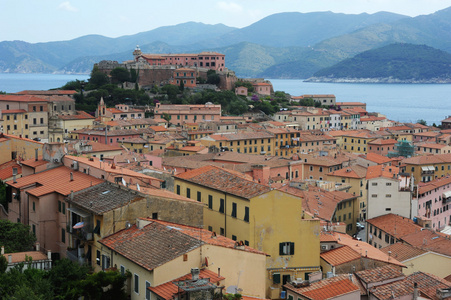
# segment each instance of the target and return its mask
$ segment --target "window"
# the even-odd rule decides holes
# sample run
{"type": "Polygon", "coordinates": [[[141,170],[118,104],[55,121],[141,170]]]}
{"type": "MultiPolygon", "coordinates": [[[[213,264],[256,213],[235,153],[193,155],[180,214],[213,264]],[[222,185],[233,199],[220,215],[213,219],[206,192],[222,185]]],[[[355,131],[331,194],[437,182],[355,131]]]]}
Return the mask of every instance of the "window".
{"type": "Polygon", "coordinates": [[[61,201],[58,201],[58,211],[61,212],[61,206],[62,208],[61,204],[61,201]]]}
{"type": "Polygon", "coordinates": [[[282,283],[285,284],[291,281],[291,277],[288,273],[287,275],[283,275],[282,279],[282,283]]]}
{"type": "Polygon", "coordinates": [[[373,186],[377,186],[377,182],[373,182],[372,185],[373,186]]]}
{"type": "Polygon", "coordinates": [[[273,283],[276,284],[280,284],[281,280],[280,282],[280,273],[274,273],[273,276],[273,283]]]}
{"type": "Polygon", "coordinates": [[[224,236],[225,234],[225,229],[224,228],[220,228],[220,235],[224,236]]]}
{"type": "Polygon", "coordinates": [[[208,207],[209,209],[213,209],[213,198],[210,194],[208,197],[208,207]]]}
{"type": "Polygon", "coordinates": [[[110,268],[110,257],[105,255],[102,255],[102,270],[104,270],[110,268]]]}
{"type": "Polygon", "coordinates": [[[391,186],[393,184],[391,182],[387,182],[386,185],[387,186],[391,186]]]}
{"type": "Polygon", "coordinates": [[[96,261],[97,265],[101,266],[100,265],[100,252],[101,251],[97,250],[96,257],[96,261]]]}
{"type": "Polygon", "coordinates": [[[180,194],[180,185],[177,185],[176,188],[176,192],[179,196],[180,194]]]}
{"type": "Polygon", "coordinates": [[[125,274],[125,268],[122,264],[120,267],[120,272],[123,277],[125,274]]]}
{"type": "Polygon", "coordinates": [[[190,193],[191,195],[190,188],[186,188],[186,197],[189,198],[190,198],[190,193]]]}
{"type": "Polygon", "coordinates": [[[32,204],[32,209],[34,213],[35,211],[35,201],[33,201],[32,204]]]}
{"type": "Polygon", "coordinates": [[[200,202],[201,202],[201,193],[199,190],[197,193],[197,201],[200,202]]]}
{"type": "Polygon", "coordinates": [[[220,206],[219,211],[220,213],[224,213],[224,208],[225,200],[221,198],[220,201],[220,206]]]}
{"type": "Polygon", "coordinates": [[[244,221],[247,222],[249,222],[249,207],[246,206],[245,209],[244,221]]]}
{"type": "Polygon", "coordinates": [[[232,211],[231,216],[235,218],[237,217],[237,203],[234,203],[233,201],[232,206],[232,211]]]}
{"type": "Polygon", "coordinates": [[[284,242],[279,244],[279,255],[294,255],[294,243],[290,242],[284,242]]]}
{"type": "Polygon", "coordinates": [[[65,242],[66,238],[65,229],[61,229],[61,242],[65,244],[65,242]]]}
{"type": "Polygon", "coordinates": [[[139,294],[139,276],[136,274],[134,274],[134,292],[138,294],[139,294]]]}
{"type": "Polygon", "coordinates": [[[237,239],[238,238],[234,235],[232,235],[232,240],[236,241],[237,239]]]}
{"type": "Polygon", "coordinates": [[[145,292],[146,296],[145,297],[146,300],[150,300],[151,299],[150,296],[151,290],[150,292],[149,287],[151,287],[151,286],[150,282],[146,281],[145,284],[146,287],[145,292]]]}

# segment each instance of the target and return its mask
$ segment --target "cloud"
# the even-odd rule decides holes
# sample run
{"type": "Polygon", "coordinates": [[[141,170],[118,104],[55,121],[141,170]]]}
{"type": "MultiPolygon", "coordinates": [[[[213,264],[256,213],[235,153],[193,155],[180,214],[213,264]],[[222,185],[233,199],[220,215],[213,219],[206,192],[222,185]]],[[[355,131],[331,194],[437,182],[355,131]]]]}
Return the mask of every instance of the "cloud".
{"type": "Polygon", "coordinates": [[[57,7],[61,10],[63,10],[71,12],[78,12],[79,10],[79,9],[71,5],[69,1],[64,1],[66,2],[63,2],[57,7]]]}
{"type": "Polygon", "coordinates": [[[229,2],[221,1],[217,3],[218,8],[224,11],[234,13],[240,13],[243,11],[243,7],[238,4],[231,2],[229,2]]]}

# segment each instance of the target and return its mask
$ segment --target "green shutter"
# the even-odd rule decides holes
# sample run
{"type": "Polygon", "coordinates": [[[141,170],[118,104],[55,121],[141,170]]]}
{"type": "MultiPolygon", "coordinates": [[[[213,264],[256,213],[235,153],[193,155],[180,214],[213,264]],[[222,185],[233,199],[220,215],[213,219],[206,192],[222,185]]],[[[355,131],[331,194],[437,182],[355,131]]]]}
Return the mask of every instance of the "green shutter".
{"type": "Polygon", "coordinates": [[[273,276],[273,283],[275,284],[279,284],[280,282],[280,274],[278,273],[274,273],[273,276]]]}

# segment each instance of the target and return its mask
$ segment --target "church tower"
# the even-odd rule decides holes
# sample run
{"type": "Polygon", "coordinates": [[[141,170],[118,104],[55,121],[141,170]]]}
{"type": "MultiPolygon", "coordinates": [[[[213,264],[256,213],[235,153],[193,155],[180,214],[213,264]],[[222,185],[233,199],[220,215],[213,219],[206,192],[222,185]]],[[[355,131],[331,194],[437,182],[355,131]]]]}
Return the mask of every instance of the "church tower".
{"type": "Polygon", "coordinates": [[[106,113],[106,106],[104,102],[103,97],[101,97],[100,102],[98,106],[97,113],[96,112],[96,117],[105,117],[106,113]]]}
{"type": "Polygon", "coordinates": [[[142,55],[142,51],[140,50],[139,45],[137,45],[133,53],[134,59],[136,61],[138,60],[139,56],[140,56],[142,55]]]}

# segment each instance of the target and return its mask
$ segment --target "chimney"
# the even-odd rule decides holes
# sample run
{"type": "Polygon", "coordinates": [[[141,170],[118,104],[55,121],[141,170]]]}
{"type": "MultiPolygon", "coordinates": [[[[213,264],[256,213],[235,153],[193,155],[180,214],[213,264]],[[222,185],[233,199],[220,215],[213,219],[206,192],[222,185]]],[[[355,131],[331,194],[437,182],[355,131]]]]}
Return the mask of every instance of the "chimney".
{"type": "Polygon", "coordinates": [[[51,250],[48,250],[47,253],[47,257],[50,261],[51,259],[51,250]]]}
{"type": "Polygon", "coordinates": [[[200,270],[197,268],[192,268],[191,270],[192,280],[199,280],[199,278],[200,270]]]}
{"type": "Polygon", "coordinates": [[[413,300],[417,300],[419,295],[418,287],[416,281],[414,284],[413,299],[413,300]]]}
{"type": "Polygon", "coordinates": [[[13,183],[17,183],[16,177],[18,173],[18,169],[16,168],[12,168],[13,176],[13,183]]]}
{"type": "Polygon", "coordinates": [[[1,255],[4,255],[5,250],[4,246],[1,246],[1,255]]]}
{"type": "Polygon", "coordinates": [[[11,265],[12,261],[12,255],[8,255],[8,263],[10,263],[11,265]]]}
{"type": "Polygon", "coordinates": [[[40,244],[38,243],[36,243],[36,251],[40,251],[40,244]]]}
{"type": "Polygon", "coordinates": [[[74,173],[70,172],[70,181],[71,181],[75,180],[73,178],[73,174],[74,173]]]}

